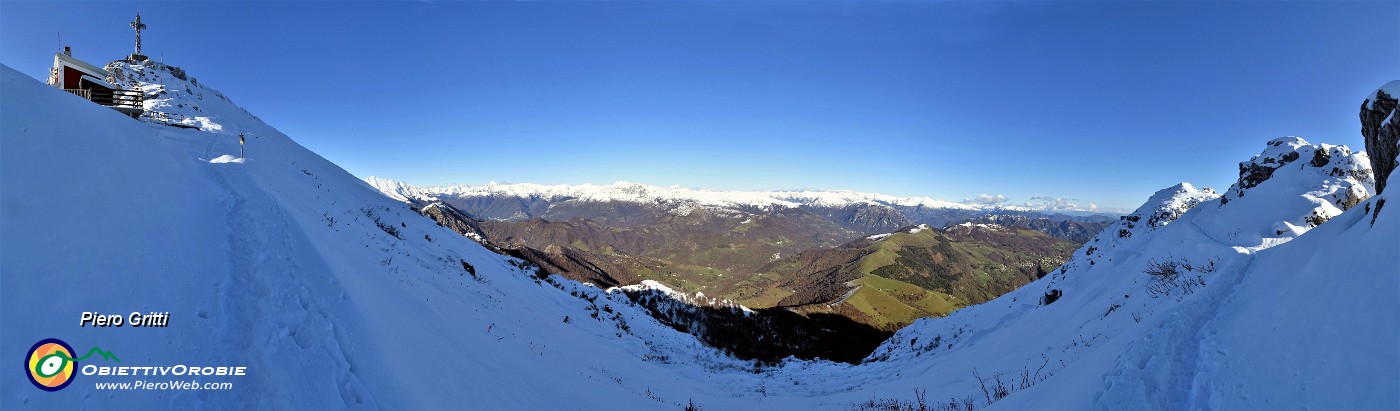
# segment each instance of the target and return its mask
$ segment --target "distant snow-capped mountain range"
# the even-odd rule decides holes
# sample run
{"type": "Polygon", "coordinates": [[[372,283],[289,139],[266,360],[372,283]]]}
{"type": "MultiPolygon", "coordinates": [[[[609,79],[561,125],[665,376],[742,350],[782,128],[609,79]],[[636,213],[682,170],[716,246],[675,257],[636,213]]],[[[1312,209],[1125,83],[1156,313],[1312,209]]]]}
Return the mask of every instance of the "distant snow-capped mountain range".
{"type": "Polygon", "coordinates": [[[969,200],[958,202],[922,197],[901,197],[882,194],[840,190],[761,191],[725,191],[689,188],[677,186],[665,187],[620,181],[611,184],[551,185],[528,183],[438,186],[419,187],[393,180],[372,176],[365,179],[372,186],[395,197],[425,200],[435,199],[443,195],[462,198],[483,197],[511,197],[552,201],[575,200],[590,202],[618,202],[648,204],[668,204],[732,208],[766,208],[773,207],[796,208],[808,207],[841,208],[856,205],[875,205],[905,208],[940,209],[973,211],[1007,211],[1061,213],[1074,215],[1095,214],[1119,214],[1128,210],[1101,208],[1094,204],[1084,205],[1072,200],[1043,197],[1036,197],[1021,204],[991,203],[969,200]]]}

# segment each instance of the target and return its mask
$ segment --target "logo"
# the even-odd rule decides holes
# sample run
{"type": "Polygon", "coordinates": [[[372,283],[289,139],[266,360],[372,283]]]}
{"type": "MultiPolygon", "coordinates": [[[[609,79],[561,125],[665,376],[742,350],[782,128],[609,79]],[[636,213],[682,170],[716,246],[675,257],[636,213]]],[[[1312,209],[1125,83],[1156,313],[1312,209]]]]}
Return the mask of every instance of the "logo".
{"type": "Polygon", "coordinates": [[[80,358],[74,358],[72,347],[63,341],[58,339],[49,338],[39,341],[29,350],[25,360],[25,367],[28,378],[37,387],[46,391],[58,391],[71,384],[75,376],[76,363],[91,356],[95,353],[100,353],[104,358],[120,361],[115,355],[110,352],[104,351],[97,347],[92,348],[88,353],[80,358]]]}
{"type": "Polygon", "coordinates": [[[74,371],[75,365],[71,360],[74,351],[68,344],[60,340],[50,338],[38,342],[29,350],[25,364],[29,379],[35,386],[47,391],[57,391],[69,385],[74,378],[74,371]]]}

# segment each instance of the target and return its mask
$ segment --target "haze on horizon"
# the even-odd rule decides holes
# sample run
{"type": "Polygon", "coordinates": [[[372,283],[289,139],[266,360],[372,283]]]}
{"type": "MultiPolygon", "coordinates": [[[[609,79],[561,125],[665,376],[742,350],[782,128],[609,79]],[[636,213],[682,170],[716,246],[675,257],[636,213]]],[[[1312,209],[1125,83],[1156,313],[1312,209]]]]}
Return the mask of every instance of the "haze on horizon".
{"type": "Polygon", "coordinates": [[[1024,202],[1035,196],[1073,199],[1107,208],[1132,209],[1154,191],[1182,181],[1223,190],[1238,173],[1228,166],[1259,152],[1263,141],[1287,135],[1363,150],[1355,112],[1357,102],[1388,80],[1399,78],[1400,2],[1266,3],[630,3],[188,3],[102,2],[79,7],[57,2],[3,2],[0,20],[0,62],[42,80],[62,39],[81,59],[100,64],[132,52],[129,21],[138,9],[150,28],[142,35],[146,54],[183,68],[301,143],[358,176],[374,175],[423,185],[505,182],[610,184],[615,181],[724,190],[836,189],[944,199],[1024,202]]]}

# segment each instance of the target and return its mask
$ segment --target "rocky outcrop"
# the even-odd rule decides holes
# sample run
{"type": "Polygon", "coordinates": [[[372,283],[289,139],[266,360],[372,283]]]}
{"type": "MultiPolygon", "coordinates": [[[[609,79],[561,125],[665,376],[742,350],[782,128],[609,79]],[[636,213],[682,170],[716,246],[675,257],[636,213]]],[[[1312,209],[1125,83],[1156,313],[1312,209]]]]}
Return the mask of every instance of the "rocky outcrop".
{"type": "MultiPolygon", "coordinates": [[[[1106,228],[1076,252],[1075,258],[1067,262],[1065,266],[1078,265],[1094,266],[1101,259],[1109,258],[1115,248],[1130,243],[1159,228],[1169,225],[1187,212],[1201,204],[1213,201],[1223,197],[1210,188],[1198,188],[1186,181],[1157,191],[1141,206],[1130,214],[1121,216],[1119,220],[1106,228]]],[[[1067,272],[1063,267],[1054,275],[1059,276],[1067,272]]]]}
{"type": "Polygon", "coordinates": [[[436,221],[438,225],[446,227],[475,240],[481,242],[484,236],[482,227],[473,217],[445,204],[439,202],[435,202],[421,207],[412,204],[411,207],[423,215],[436,221]]]}
{"type": "MultiPolygon", "coordinates": [[[[1142,206],[1129,215],[1120,218],[1121,225],[1118,230],[1120,238],[1129,238],[1136,234],[1140,234],[1168,224],[1178,218],[1187,211],[1199,204],[1220,197],[1210,188],[1197,188],[1189,183],[1183,182],[1158,191],[1142,206]]],[[[1269,174],[1273,173],[1271,168],[1269,174]]]]}
{"type": "Polygon", "coordinates": [[[577,249],[566,247],[550,246],[542,250],[527,247],[509,248],[503,249],[504,254],[529,262],[539,267],[542,275],[555,274],[586,284],[590,283],[602,287],[611,287],[635,283],[641,280],[629,274],[634,270],[626,269],[625,262],[613,261],[621,259],[582,251],[577,249]]]}
{"type": "Polygon", "coordinates": [[[236,119],[257,117],[236,105],[219,91],[203,85],[180,68],[153,61],[139,61],[117,60],[106,65],[104,69],[109,72],[109,80],[123,89],[140,91],[144,98],[142,119],[159,124],[183,128],[194,128],[213,133],[237,133],[245,130],[225,129],[225,125],[236,123],[236,119]]]}
{"type": "MultiPolygon", "coordinates": [[[[1275,170],[1284,166],[1300,158],[1300,154],[1296,151],[1285,151],[1276,156],[1262,155],[1248,161],[1239,164],[1239,176],[1236,193],[1242,196],[1245,190],[1252,188],[1269,179],[1275,170]]],[[[1271,148],[1286,146],[1302,139],[1294,137],[1287,137],[1270,141],[1267,145],[1271,148]]]]}
{"type": "Polygon", "coordinates": [[[1360,110],[1360,118],[1365,145],[1376,181],[1376,193],[1379,194],[1384,189],[1387,177],[1396,168],[1397,156],[1400,152],[1400,119],[1395,115],[1397,106],[1397,94],[1400,94],[1400,79],[1385,84],[1362,103],[1360,110]]]}
{"type": "Polygon", "coordinates": [[[1290,182],[1280,184],[1297,184],[1315,181],[1317,177],[1306,177],[1315,174],[1321,177],[1339,177],[1341,185],[1320,188],[1313,196],[1325,197],[1339,209],[1343,211],[1369,197],[1373,179],[1372,171],[1366,153],[1354,153],[1346,145],[1312,144],[1302,138],[1290,136],[1270,140],[1263,152],[1239,164],[1240,175],[1237,182],[1228,189],[1220,199],[1222,205],[1246,196],[1251,190],[1268,181],[1279,179],[1277,173],[1287,169],[1290,182]]]}

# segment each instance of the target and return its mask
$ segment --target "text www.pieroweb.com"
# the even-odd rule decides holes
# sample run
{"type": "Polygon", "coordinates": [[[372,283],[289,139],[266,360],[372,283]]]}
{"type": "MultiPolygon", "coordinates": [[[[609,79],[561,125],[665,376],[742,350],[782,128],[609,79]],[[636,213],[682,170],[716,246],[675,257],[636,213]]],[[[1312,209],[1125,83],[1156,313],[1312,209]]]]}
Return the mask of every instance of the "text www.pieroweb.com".
{"type": "Polygon", "coordinates": [[[95,387],[99,390],[229,390],[233,388],[233,382],[209,382],[201,383],[195,380],[180,381],[176,380],[174,381],[145,381],[123,382],[96,382],[95,387]]]}

